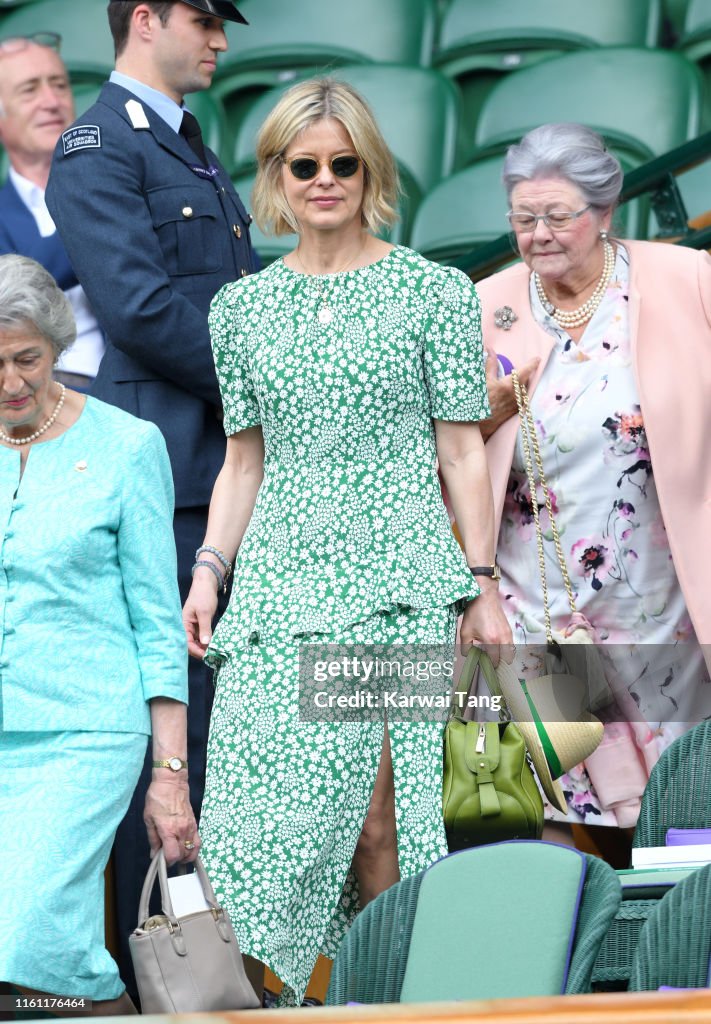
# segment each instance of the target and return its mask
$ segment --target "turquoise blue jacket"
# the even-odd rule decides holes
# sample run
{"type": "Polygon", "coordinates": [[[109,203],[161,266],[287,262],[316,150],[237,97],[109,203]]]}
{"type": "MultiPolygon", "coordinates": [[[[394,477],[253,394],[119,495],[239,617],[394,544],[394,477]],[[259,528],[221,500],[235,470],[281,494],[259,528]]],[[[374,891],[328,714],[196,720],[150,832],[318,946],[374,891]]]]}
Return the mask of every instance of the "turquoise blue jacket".
{"type": "Polygon", "coordinates": [[[1,617],[0,689],[3,731],[47,731],[78,730],[150,733],[149,699],[162,695],[187,703],[187,648],[181,621],[172,523],[173,485],[165,443],[157,427],[90,397],[77,422],[59,438],[33,445],[20,479],[20,453],[0,446],[0,613],[1,617]]]}

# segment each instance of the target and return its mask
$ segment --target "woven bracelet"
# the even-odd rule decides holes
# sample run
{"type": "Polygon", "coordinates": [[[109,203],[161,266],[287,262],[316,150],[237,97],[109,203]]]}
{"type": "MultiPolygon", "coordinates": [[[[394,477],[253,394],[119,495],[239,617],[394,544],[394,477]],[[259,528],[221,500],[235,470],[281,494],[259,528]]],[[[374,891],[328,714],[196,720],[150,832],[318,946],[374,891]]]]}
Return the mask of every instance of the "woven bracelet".
{"type": "Polygon", "coordinates": [[[191,573],[194,577],[195,570],[199,567],[204,566],[209,568],[213,573],[218,581],[218,586],[226,593],[226,577],[220,571],[217,565],[210,561],[198,559],[193,566],[191,573]]]}

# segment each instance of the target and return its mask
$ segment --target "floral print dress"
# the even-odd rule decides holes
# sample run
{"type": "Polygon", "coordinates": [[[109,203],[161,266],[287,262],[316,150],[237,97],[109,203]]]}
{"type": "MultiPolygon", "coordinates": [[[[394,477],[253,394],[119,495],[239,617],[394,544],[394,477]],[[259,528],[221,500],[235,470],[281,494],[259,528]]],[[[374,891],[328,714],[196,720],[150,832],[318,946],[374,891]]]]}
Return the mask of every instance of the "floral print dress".
{"type": "MultiPolygon", "coordinates": [[[[438,481],[433,419],[477,420],[489,415],[477,294],[462,272],[436,265],[399,246],[376,264],[315,280],[276,261],[267,270],[223,288],[213,303],[210,322],[227,435],[261,424],[265,447],[264,479],[236,561],[231,600],[208,649],[208,661],[218,669],[208,752],[207,782],[200,825],[204,859],[217,895],[229,911],[243,951],[265,961],[285,984],[282,1002],[299,1003],[319,952],[332,957],[359,904],[350,862],[367,813],[383,744],[384,721],[307,721],[299,717],[299,646],[308,643],[433,644],[453,649],[458,611],[479,592],[451,530],[438,481]]],[[[447,852],[442,819],[442,723],[389,721],[401,876],[417,873],[447,852]]]]}
{"type": "MultiPolygon", "coordinates": [[[[708,691],[709,680],[675,572],[660,509],[633,370],[628,325],[629,256],[618,243],[614,273],[603,300],[577,344],[543,309],[532,279],[530,291],[531,308],[537,321],[556,341],[531,402],[554,511],[579,612],[592,624],[603,647],[608,673],[614,673],[641,710],[640,715],[657,733],[660,750],[698,718],[699,694],[708,691]]],[[[531,501],[519,431],[505,502],[497,552],[502,571],[501,591],[517,645],[544,643],[542,595],[531,501]]],[[[582,765],[561,779],[569,803],[569,821],[609,825],[618,824],[614,814],[602,807],[587,773],[582,765]]],[[[538,501],[543,532],[553,630],[564,630],[572,618],[553,546],[546,508],[540,491],[538,501]]]]}

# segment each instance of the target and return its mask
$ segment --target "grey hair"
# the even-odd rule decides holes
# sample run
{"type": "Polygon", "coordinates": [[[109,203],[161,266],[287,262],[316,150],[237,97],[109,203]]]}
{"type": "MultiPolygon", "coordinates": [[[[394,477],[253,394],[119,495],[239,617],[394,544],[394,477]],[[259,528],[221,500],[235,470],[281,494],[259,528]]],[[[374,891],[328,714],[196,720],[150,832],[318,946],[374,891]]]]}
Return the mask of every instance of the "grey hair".
{"type": "Polygon", "coordinates": [[[551,177],[562,178],[578,188],[587,203],[602,210],[612,209],[618,202],[624,175],[620,164],[616,157],[608,151],[601,136],[586,126],[574,123],[554,123],[543,125],[528,132],[519,142],[507,150],[502,177],[509,202],[514,187],[522,181],[551,177]]]}
{"type": "Polygon", "coordinates": [[[37,262],[26,257],[11,254],[0,256],[0,330],[11,331],[30,324],[51,344],[55,360],[76,340],[76,325],[71,304],[52,276],[37,262]]]}

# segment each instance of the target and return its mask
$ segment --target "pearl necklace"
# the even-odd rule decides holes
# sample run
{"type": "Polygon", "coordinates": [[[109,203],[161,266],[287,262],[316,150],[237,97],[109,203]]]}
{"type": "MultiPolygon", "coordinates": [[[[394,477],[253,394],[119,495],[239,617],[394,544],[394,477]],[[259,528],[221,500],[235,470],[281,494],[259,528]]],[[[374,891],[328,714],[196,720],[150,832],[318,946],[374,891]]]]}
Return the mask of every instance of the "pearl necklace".
{"type": "Polygon", "coordinates": [[[55,422],[64,404],[66,392],[66,388],[63,384],[59,383],[61,391],[59,399],[52,414],[42,427],[29,436],[22,438],[15,438],[8,435],[0,429],[0,439],[4,442],[19,446],[30,443],[45,433],[55,422]]]}
{"type": "MultiPolygon", "coordinates": [[[[332,322],[334,317],[334,313],[327,303],[327,292],[324,291],[324,285],[319,276],[309,272],[303,263],[299,253],[299,244],[295,251],[295,256],[305,274],[313,278],[315,282],[319,295],[319,306],[317,316],[319,323],[325,326],[332,322]]],[[[362,244],[355,256],[350,259],[340,270],[331,273],[327,276],[334,278],[338,274],[345,272],[361,255],[364,248],[364,244],[362,244]]]]}
{"type": "Polygon", "coordinates": [[[533,275],[536,289],[543,308],[562,328],[575,328],[581,326],[589,321],[599,306],[601,302],[613,273],[615,261],[615,255],[613,247],[610,242],[604,241],[604,257],[602,274],[594,291],[585,303],[575,310],[563,310],[555,307],[546,294],[541,279],[536,271],[533,275]]]}

